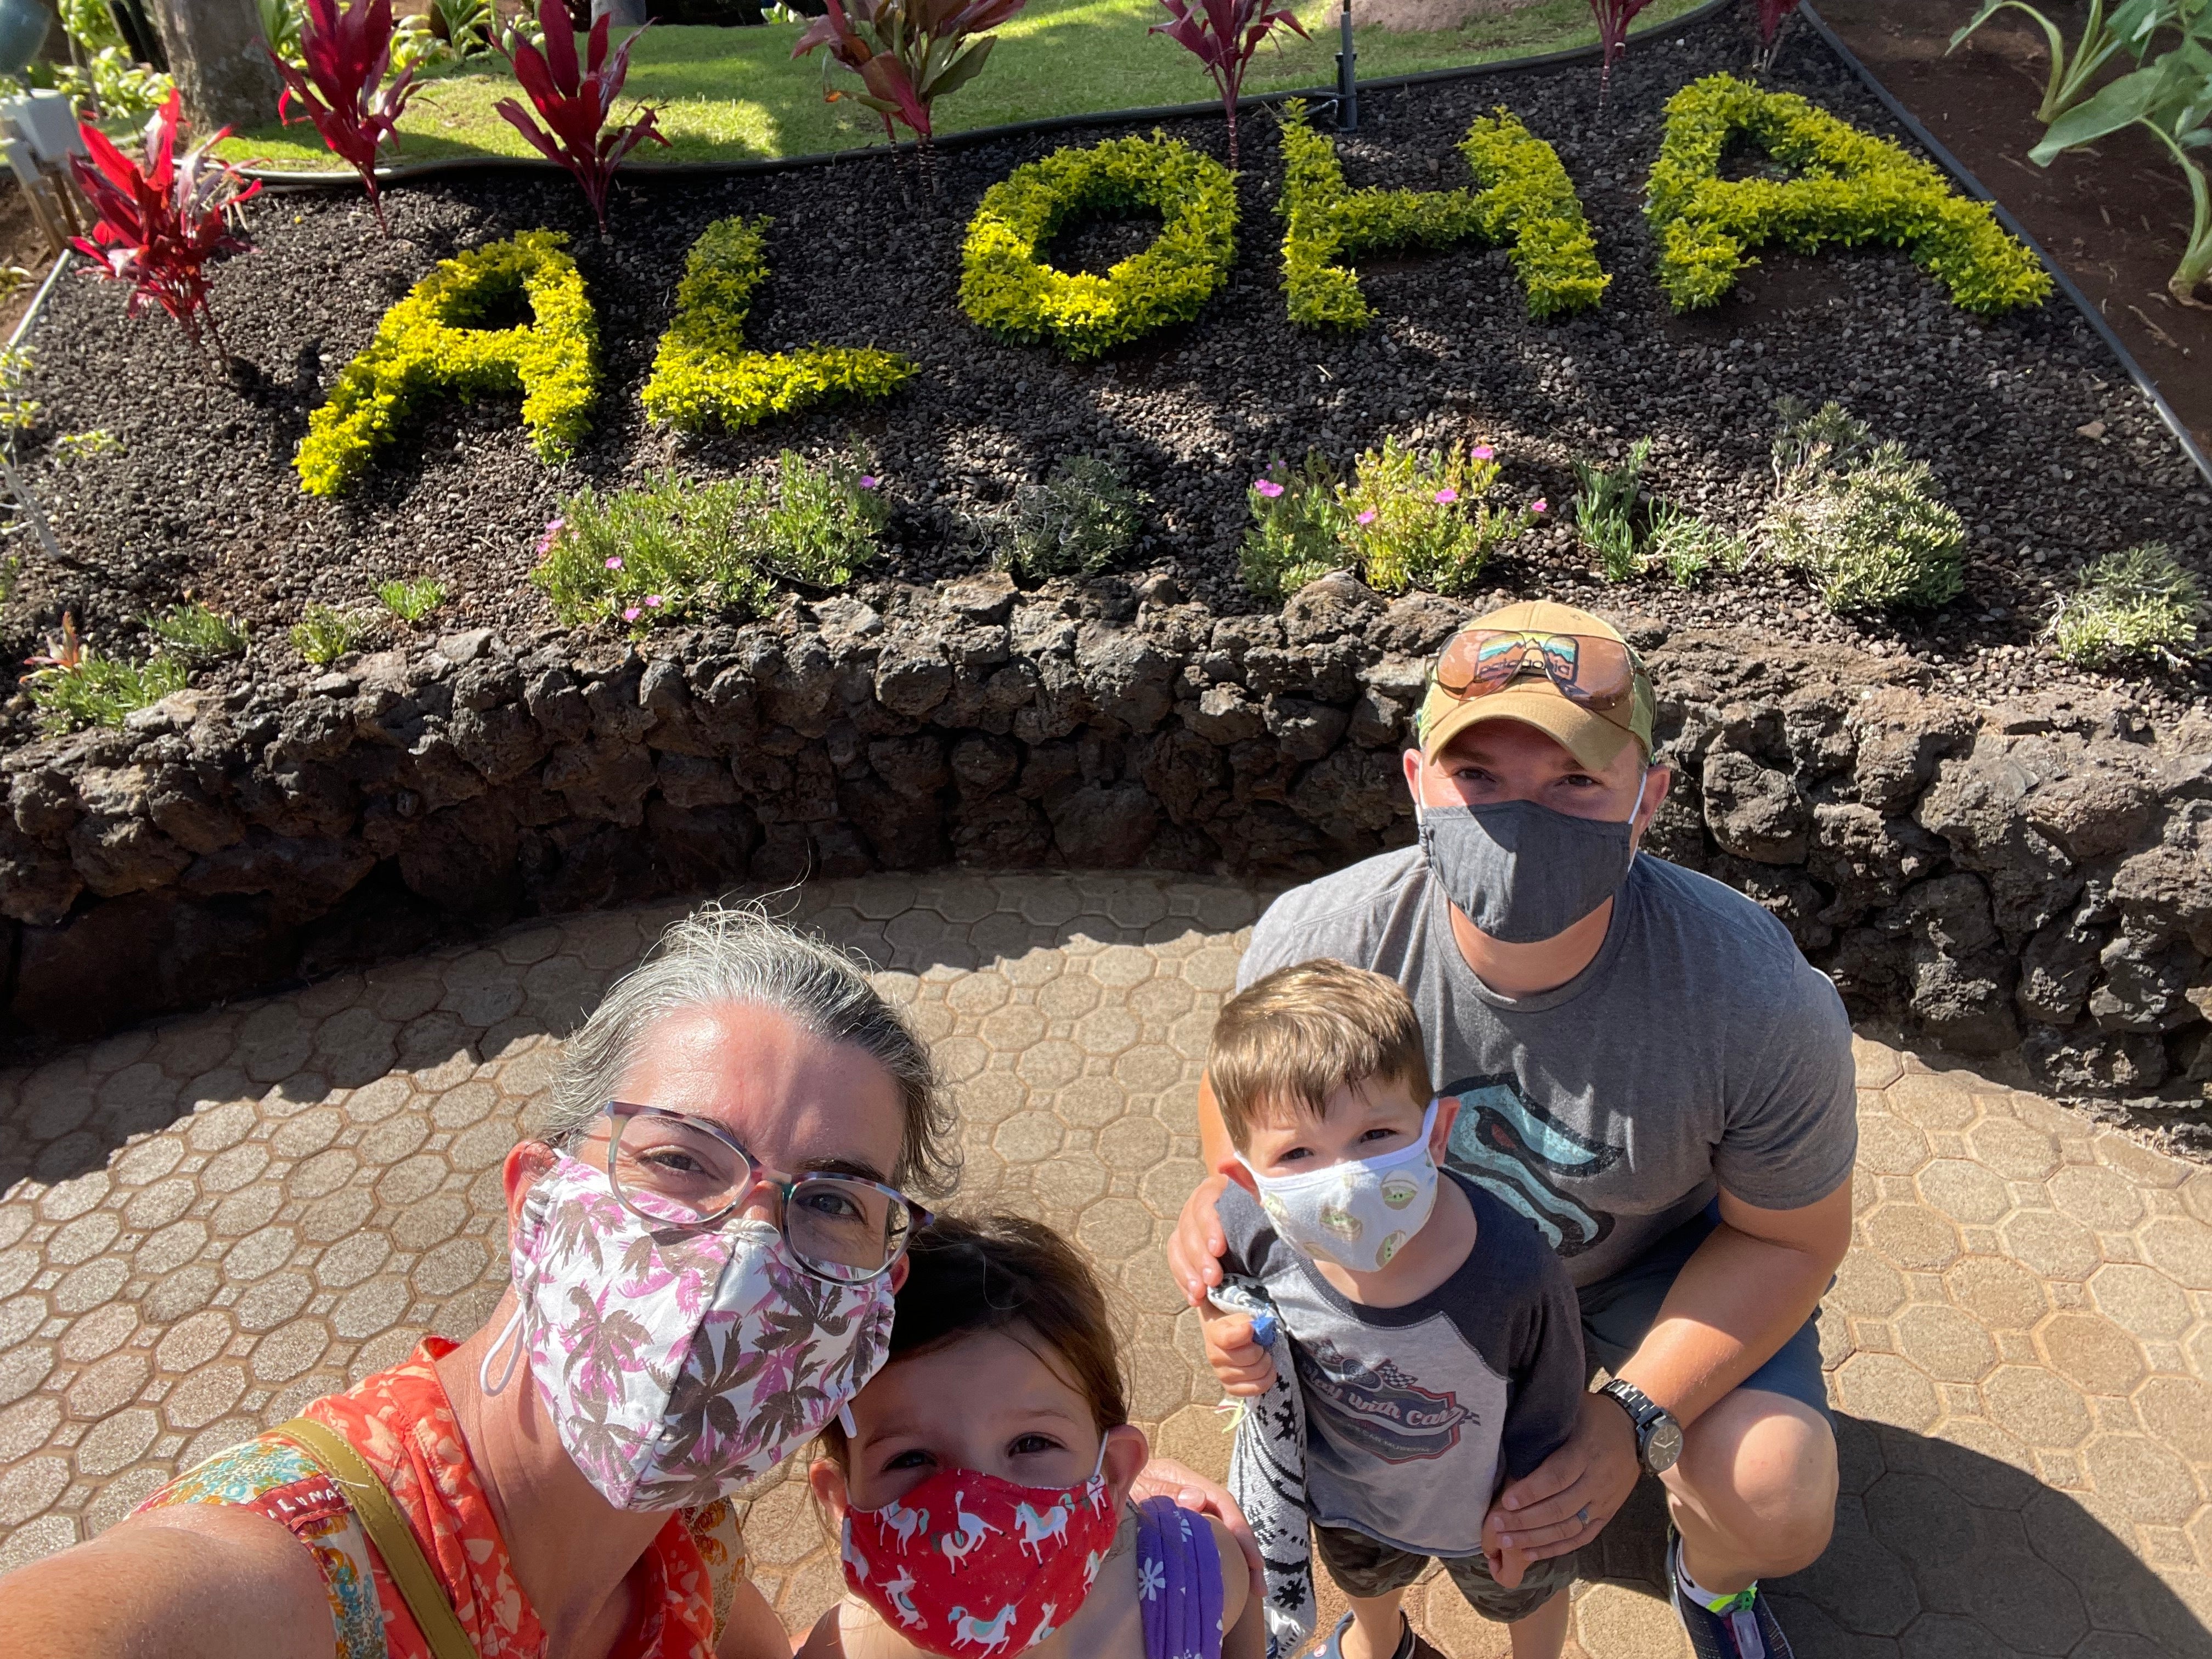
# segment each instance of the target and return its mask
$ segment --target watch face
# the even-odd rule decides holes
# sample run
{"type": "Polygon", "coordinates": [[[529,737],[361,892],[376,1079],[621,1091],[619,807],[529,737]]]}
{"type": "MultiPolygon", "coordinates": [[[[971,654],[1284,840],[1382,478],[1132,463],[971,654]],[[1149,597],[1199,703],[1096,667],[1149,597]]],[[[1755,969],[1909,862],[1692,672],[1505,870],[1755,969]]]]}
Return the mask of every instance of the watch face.
{"type": "Polygon", "coordinates": [[[1675,1464],[1683,1448],[1683,1435],[1680,1427],[1671,1417],[1664,1417],[1652,1426],[1643,1445],[1643,1461],[1652,1474],[1663,1474],[1675,1464]]]}

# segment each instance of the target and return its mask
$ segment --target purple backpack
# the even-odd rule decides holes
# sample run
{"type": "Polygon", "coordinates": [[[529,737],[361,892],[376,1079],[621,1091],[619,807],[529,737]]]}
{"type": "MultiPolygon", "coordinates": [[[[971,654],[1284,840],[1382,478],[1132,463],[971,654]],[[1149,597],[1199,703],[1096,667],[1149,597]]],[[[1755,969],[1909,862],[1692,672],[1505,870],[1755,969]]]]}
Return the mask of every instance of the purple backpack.
{"type": "Polygon", "coordinates": [[[1212,1529],[1205,1516],[1181,1507],[1164,1495],[1138,1504],[1137,1564],[1140,1606],[1147,1659],[1221,1659],[1224,1598],[1221,1560],[1212,1529]]]}

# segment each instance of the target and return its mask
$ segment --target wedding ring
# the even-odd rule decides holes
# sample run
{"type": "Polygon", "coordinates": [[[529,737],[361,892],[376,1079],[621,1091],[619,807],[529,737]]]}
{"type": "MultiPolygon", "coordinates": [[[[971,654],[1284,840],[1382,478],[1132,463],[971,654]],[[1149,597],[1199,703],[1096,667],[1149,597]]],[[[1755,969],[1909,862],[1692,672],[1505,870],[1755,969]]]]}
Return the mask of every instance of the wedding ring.
{"type": "Polygon", "coordinates": [[[1579,1509],[1576,1516],[1577,1522],[1581,1525],[1587,1525],[1589,1519],[1589,1510],[1586,1504],[1579,1509]]]}

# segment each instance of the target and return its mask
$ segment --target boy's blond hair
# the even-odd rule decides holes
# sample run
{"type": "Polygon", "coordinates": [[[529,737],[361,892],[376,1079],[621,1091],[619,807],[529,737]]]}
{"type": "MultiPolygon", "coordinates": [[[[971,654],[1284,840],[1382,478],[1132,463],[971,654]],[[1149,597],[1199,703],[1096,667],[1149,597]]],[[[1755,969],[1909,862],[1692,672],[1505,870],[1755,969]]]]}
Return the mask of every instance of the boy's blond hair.
{"type": "Polygon", "coordinates": [[[1326,1117],[1328,1096],[1339,1087],[1380,1078],[1402,1082],[1417,1102],[1430,1099],[1431,1085],[1423,1035],[1409,1000],[1400,984],[1382,975],[1323,957],[1275,969],[1224,1006],[1213,1026],[1207,1075],[1231,1143],[1240,1152],[1247,1149],[1255,1119],[1288,1105],[1317,1120],[1326,1117]]]}

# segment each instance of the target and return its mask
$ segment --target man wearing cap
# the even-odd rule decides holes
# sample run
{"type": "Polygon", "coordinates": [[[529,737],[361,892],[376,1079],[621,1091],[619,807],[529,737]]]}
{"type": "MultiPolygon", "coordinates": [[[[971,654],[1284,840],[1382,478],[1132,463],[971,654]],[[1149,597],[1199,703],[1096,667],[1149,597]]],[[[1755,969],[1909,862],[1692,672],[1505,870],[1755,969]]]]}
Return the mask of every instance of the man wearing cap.
{"type": "MultiPolygon", "coordinates": [[[[1790,1651],[1756,1583],[1805,1567],[1826,1547],[1838,1480],[1815,1326],[1817,1304],[1848,1246],[1856,1121],[1849,1024],[1838,994],[1766,911],[1721,884],[1636,850],[1672,779],[1651,757],[1654,696],[1641,662],[1616,630],[1587,611],[1533,601],[1476,618],[1448,641],[1432,672],[1405,767],[1419,841],[1283,894],[1261,918],[1238,971],[1238,988],[1287,963],[1328,956],[1398,978],[1419,1013],[1440,1092],[1460,1102],[1447,1159],[1531,1219],[1564,1258],[1581,1300],[1587,1359],[1613,1379],[1585,1398],[1578,1432],[1534,1471],[1516,1471],[1491,1508],[1485,1534],[1548,1558],[1595,1538],[1646,1470],[1663,1480],[1675,1534],[1668,1554],[1674,1600],[1700,1659],[1759,1659],[1790,1651]]],[[[1186,1206],[1170,1261],[1194,1304],[1218,1278],[1218,1181],[1208,1181],[1186,1206]]],[[[1233,1157],[1207,1085],[1200,1084],[1203,1156],[1218,1170],[1233,1157]]],[[[1218,1357],[1233,1366],[1261,1359],[1247,1347],[1218,1357]]]]}

